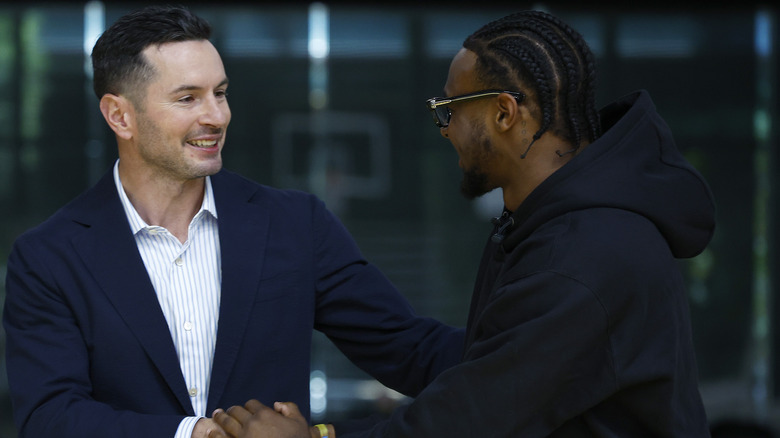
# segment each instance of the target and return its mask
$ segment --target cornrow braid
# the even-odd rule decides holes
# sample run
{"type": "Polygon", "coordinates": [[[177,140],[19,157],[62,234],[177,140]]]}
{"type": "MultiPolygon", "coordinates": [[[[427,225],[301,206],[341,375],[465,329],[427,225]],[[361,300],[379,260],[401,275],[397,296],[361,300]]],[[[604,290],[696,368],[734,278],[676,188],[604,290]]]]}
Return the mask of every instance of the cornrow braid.
{"type": "Polygon", "coordinates": [[[526,11],[507,16],[483,26],[464,41],[463,47],[477,54],[477,74],[487,86],[506,89],[517,88],[524,89],[529,96],[535,96],[538,107],[532,114],[540,119],[540,128],[534,135],[528,148],[548,130],[567,139],[574,149],[565,152],[557,151],[560,156],[575,152],[586,137],[591,143],[601,136],[599,115],[595,105],[595,62],[592,53],[580,34],[556,17],[540,11],[526,11]]]}
{"type": "Polygon", "coordinates": [[[518,44],[515,39],[504,38],[491,43],[491,49],[500,53],[505,53],[519,60],[526,68],[530,72],[532,77],[537,78],[538,82],[538,87],[536,90],[537,97],[542,110],[542,122],[539,129],[534,135],[526,150],[520,157],[524,158],[535,141],[539,139],[544,132],[551,126],[553,119],[554,90],[549,87],[549,78],[554,76],[556,72],[549,70],[550,64],[539,59],[538,52],[527,50],[523,44],[518,44]]]}
{"type": "Polygon", "coordinates": [[[578,110],[585,114],[590,129],[589,136],[590,140],[593,141],[601,136],[601,126],[598,113],[595,104],[588,105],[587,102],[595,102],[595,87],[596,83],[595,62],[595,58],[584,39],[581,35],[557,17],[547,14],[536,12],[536,14],[543,15],[566,34],[575,43],[577,53],[582,54],[585,58],[581,61],[587,74],[587,79],[585,83],[586,91],[586,98],[581,100],[578,110]]]}

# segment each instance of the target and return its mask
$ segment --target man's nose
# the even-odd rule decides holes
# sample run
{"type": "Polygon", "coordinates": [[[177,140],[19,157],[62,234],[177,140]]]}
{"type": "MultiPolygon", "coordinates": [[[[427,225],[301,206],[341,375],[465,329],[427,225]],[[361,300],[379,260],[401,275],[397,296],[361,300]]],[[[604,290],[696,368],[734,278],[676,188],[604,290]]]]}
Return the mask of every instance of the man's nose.
{"type": "Polygon", "coordinates": [[[201,123],[203,124],[217,126],[224,126],[230,118],[230,110],[227,102],[222,101],[222,102],[215,98],[210,98],[204,106],[204,110],[201,116],[201,123]]]}

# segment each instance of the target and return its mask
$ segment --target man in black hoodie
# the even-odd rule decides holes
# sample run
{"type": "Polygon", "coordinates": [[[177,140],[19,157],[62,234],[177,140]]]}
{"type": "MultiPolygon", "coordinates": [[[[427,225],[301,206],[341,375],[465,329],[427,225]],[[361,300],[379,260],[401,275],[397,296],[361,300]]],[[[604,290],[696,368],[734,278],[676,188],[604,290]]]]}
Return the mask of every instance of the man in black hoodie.
{"type": "MultiPolygon", "coordinates": [[[[452,63],[444,90],[447,97],[427,100],[442,135],[452,142],[463,170],[462,192],[470,199],[501,187],[505,205],[484,251],[469,314],[464,361],[439,376],[415,400],[369,430],[354,431],[336,426],[337,437],[705,437],[710,435],[699,391],[685,284],[675,259],[698,255],[711,239],[714,228],[714,202],[706,182],[676,149],[670,133],[645,91],[635,92],[597,112],[594,102],[594,60],[582,36],[555,17],[541,12],[521,12],[490,23],[468,37],[452,63]]],[[[292,404],[276,404],[276,411],[253,402],[214,416],[229,431],[259,437],[277,427],[305,427],[292,404]]]]}

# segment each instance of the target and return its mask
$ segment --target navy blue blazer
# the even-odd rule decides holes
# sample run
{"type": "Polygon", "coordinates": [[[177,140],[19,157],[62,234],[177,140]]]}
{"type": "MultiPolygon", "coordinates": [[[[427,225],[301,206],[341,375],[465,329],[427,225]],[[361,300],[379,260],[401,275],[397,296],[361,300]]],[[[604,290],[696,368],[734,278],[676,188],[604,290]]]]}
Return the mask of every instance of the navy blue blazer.
{"type": "MultiPolygon", "coordinates": [[[[122,208],[110,171],[93,187],[37,227],[17,238],[9,258],[3,323],[7,333],[7,366],[15,420],[22,437],[106,437],[173,436],[183,416],[194,415],[170,333],[122,208]]],[[[312,329],[321,330],[357,365],[391,388],[413,396],[444,369],[458,362],[463,350],[463,331],[415,315],[409,304],[374,266],[366,262],[342,224],[313,195],[259,185],[224,170],[211,178],[217,207],[222,261],[222,286],[217,339],[208,399],[208,412],[256,398],[267,404],[282,399],[296,402],[307,417],[312,329]]]]}

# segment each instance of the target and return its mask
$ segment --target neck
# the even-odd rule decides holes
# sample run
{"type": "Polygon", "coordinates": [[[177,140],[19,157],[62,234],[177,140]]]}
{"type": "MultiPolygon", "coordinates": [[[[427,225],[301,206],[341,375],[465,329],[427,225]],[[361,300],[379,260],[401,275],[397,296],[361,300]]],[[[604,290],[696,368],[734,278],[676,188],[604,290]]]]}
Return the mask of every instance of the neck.
{"type": "Polygon", "coordinates": [[[526,150],[525,146],[516,148],[517,153],[510,158],[513,169],[511,176],[502,187],[505,206],[514,212],[536,188],[545,180],[573,158],[585,145],[581,146],[577,151],[569,153],[573,148],[569,143],[562,138],[546,132],[540,139],[536,141],[523,159],[521,156],[526,150]]]}
{"type": "Polygon", "coordinates": [[[199,210],[202,204],[205,191],[205,178],[200,178],[182,181],[174,181],[149,172],[142,173],[138,172],[123,171],[122,161],[120,159],[119,170],[120,178],[124,190],[134,207],[146,224],[164,227],[183,243],[187,240],[188,228],[192,219],[199,210]]]}

